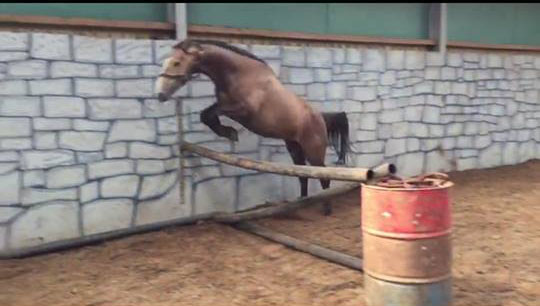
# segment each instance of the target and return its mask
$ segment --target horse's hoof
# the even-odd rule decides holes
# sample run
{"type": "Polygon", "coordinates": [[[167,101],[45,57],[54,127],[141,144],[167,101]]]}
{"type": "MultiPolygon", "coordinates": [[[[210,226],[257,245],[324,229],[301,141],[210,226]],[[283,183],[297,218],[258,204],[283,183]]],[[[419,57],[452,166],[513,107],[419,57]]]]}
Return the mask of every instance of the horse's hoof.
{"type": "Polygon", "coordinates": [[[339,159],[335,161],[334,164],[335,165],[344,165],[346,164],[345,160],[341,159],[339,159]]]}
{"type": "Polygon", "coordinates": [[[324,204],[323,213],[326,216],[328,216],[332,214],[332,208],[330,204],[324,204]]]}
{"type": "Polygon", "coordinates": [[[237,142],[238,142],[239,138],[238,137],[238,133],[235,129],[231,128],[228,133],[227,137],[230,141],[237,142]]]}

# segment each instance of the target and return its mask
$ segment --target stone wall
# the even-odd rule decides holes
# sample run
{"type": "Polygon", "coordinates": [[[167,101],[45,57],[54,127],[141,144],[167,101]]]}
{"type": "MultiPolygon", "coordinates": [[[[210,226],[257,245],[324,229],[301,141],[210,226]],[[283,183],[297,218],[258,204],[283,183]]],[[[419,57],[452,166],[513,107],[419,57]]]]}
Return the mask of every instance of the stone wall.
{"type": "Polygon", "coordinates": [[[176,110],[173,103],[160,105],[153,97],[153,84],[160,67],[157,63],[170,48],[170,42],[119,39],[115,40],[56,34],[0,32],[0,250],[5,251],[27,248],[63,240],[70,240],[191,215],[191,207],[181,202],[178,176],[179,158],[176,110]]]}
{"type": "MultiPolygon", "coordinates": [[[[218,137],[199,121],[200,111],[215,102],[212,84],[205,76],[192,81],[176,95],[183,97],[181,106],[182,116],[178,119],[173,102],[159,104],[153,97],[153,82],[160,69],[159,65],[174,41],[104,39],[58,34],[0,32],[0,253],[134,228],[167,220],[179,220],[217,211],[235,211],[273,200],[290,199],[299,195],[298,179],[239,169],[188,154],[181,158],[177,146],[179,136],[177,122],[181,121],[184,139],[219,151],[232,153],[254,159],[292,163],[282,141],[260,138],[227,119],[223,121],[240,129],[238,144],[218,137]],[[178,178],[178,165],[183,165],[182,184],[178,178]]],[[[438,145],[442,147],[448,158],[456,160],[458,170],[513,164],[540,157],[540,56],[473,51],[450,51],[445,57],[426,51],[359,47],[353,48],[297,47],[271,45],[238,45],[265,59],[288,87],[321,111],[346,111],[349,117],[353,152],[348,166],[370,167],[385,161],[395,162],[403,175],[412,175],[427,171],[450,170],[451,166],[437,151],[438,145]]],[[[330,148],[326,157],[329,165],[338,158],[330,148]]],[[[317,180],[310,180],[310,193],[320,190],[317,180]]]]}

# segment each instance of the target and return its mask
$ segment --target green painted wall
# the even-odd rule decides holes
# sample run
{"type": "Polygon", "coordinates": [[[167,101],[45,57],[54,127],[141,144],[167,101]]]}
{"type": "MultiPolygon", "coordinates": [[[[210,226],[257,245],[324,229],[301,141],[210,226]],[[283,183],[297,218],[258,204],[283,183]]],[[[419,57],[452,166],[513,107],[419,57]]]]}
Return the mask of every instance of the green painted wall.
{"type": "Polygon", "coordinates": [[[499,44],[511,44],[540,45],[540,4],[535,3],[448,3],[448,39],[452,40],[499,44]]]}
{"type": "Polygon", "coordinates": [[[389,3],[385,4],[377,3],[349,3],[341,4],[329,4],[328,16],[329,20],[328,33],[360,35],[378,36],[408,38],[428,38],[428,27],[429,7],[429,3],[389,3]]]}
{"type": "Polygon", "coordinates": [[[91,18],[111,20],[155,21],[167,21],[166,3],[0,3],[0,14],[29,15],[54,16],[57,17],[74,17],[91,18]]]}
{"type": "Polygon", "coordinates": [[[389,4],[367,3],[235,3],[187,3],[188,24],[225,26],[243,28],[306,32],[310,33],[341,34],[412,38],[428,38],[428,32],[427,28],[429,4],[419,3],[395,3],[389,4]]]}
{"type": "Polygon", "coordinates": [[[286,31],[294,31],[318,33],[326,33],[327,25],[327,5],[318,3],[304,3],[292,4],[270,3],[187,3],[187,15],[189,24],[226,26],[240,28],[263,29],[286,31]]]}
{"type": "MultiPolygon", "coordinates": [[[[230,27],[314,33],[360,35],[406,38],[428,38],[428,26],[429,4],[425,3],[187,3],[188,24],[226,26],[230,27]]],[[[540,45],[540,3],[448,3],[448,39],[453,40],[500,44],[513,44],[540,45]]],[[[79,17],[112,20],[158,21],[167,21],[166,3],[0,3],[0,14],[57,16],[62,17],[79,17]]]]}

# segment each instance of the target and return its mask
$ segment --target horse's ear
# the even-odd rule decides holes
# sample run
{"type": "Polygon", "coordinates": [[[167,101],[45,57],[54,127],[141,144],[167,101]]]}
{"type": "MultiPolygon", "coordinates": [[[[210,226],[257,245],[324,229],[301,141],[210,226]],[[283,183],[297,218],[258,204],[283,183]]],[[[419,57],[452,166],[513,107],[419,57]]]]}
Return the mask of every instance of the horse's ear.
{"type": "Polygon", "coordinates": [[[201,45],[197,43],[193,42],[187,47],[186,52],[192,54],[199,56],[201,56],[204,52],[204,51],[201,45]]]}
{"type": "Polygon", "coordinates": [[[204,54],[204,50],[201,48],[202,49],[197,49],[195,52],[195,54],[199,57],[200,57],[204,54]]]}

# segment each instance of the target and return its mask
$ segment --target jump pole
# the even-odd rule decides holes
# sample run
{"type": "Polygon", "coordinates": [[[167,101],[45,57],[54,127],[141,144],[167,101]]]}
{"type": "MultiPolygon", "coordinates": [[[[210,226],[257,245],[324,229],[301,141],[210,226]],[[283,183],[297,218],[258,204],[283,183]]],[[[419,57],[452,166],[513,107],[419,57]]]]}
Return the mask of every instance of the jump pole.
{"type": "Polygon", "coordinates": [[[214,151],[195,144],[183,141],[181,145],[181,150],[191,152],[206,158],[234,166],[257,171],[262,172],[284,175],[289,176],[346,181],[357,182],[366,182],[378,176],[383,176],[395,172],[395,166],[391,164],[384,164],[375,168],[374,170],[363,168],[324,167],[283,164],[265,161],[252,160],[214,151]]]}

